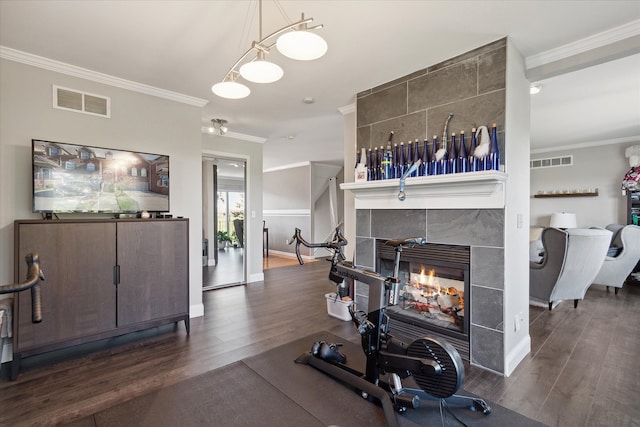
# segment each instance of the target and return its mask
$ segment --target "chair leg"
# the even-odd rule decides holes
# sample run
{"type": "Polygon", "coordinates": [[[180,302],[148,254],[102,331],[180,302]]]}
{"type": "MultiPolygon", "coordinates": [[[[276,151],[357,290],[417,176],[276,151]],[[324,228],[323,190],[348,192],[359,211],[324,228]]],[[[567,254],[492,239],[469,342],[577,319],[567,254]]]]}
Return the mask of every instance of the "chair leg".
{"type": "Polygon", "coordinates": [[[615,295],[617,295],[619,291],[620,288],[616,287],[615,290],[615,295]]]}
{"type": "Polygon", "coordinates": [[[549,305],[549,309],[551,312],[552,308],[552,303],[550,300],[549,305]]]}
{"type": "Polygon", "coordinates": [[[608,293],[609,291],[609,286],[606,286],[606,289],[608,293]]]}
{"type": "Polygon", "coordinates": [[[579,300],[577,299],[575,299],[574,302],[574,308],[577,308],[579,300]]]}

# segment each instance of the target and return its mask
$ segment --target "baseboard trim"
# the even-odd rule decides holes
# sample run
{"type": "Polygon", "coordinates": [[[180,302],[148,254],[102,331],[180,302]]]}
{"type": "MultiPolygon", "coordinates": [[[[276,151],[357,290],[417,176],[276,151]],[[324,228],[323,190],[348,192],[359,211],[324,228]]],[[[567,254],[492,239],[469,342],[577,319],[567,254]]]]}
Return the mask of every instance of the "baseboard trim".
{"type": "MultiPolygon", "coordinates": [[[[280,257],[295,259],[297,258],[296,254],[294,253],[287,252],[269,249],[269,253],[280,257]]],[[[315,256],[301,255],[302,259],[305,260],[315,260],[316,258],[315,256]]]]}
{"type": "Polygon", "coordinates": [[[530,335],[527,334],[506,356],[505,361],[505,371],[504,376],[507,377],[511,375],[515,369],[522,361],[531,351],[531,340],[530,335]]]}
{"type": "Polygon", "coordinates": [[[198,303],[200,304],[195,304],[190,306],[189,315],[190,318],[200,317],[204,315],[204,307],[203,303],[198,303]]]}
{"type": "Polygon", "coordinates": [[[249,275],[249,280],[246,282],[249,283],[264,281],[264,274],[262,271],[261,273],[253,274],[249,275]]]}

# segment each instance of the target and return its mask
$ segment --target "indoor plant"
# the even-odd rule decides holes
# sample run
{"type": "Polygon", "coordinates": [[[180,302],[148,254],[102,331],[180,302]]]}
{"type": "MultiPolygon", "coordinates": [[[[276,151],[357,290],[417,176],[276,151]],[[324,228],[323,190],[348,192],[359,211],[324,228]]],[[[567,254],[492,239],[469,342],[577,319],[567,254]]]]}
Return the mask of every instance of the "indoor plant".
{"type": "Polygon", "coordinates": [[[221,230],[217,232],[218,247],[223,250],[226,246],[228,241],[229,243],[232,241],[227,231],[223,231],[221,230]]]}

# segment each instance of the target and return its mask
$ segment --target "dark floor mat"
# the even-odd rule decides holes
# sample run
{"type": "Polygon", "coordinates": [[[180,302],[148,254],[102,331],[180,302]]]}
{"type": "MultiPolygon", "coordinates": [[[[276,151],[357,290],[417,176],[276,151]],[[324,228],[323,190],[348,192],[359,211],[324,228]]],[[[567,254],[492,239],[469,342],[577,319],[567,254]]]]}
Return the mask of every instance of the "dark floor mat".
{"type": "MultiPolygon", "coordinates": [[[[360,346],[346,341],[326,331],[275,348],[256,356],[229,365],[120,404],[76,422],[79,427],[83,421],[94,421],[97,427],[129,425],[142,426],[302,426],[306,427],[325,426],[353,427],[386,425],[381,407],[364,399],[351,388],[310,366],[293,362],[297,357],[309,351],[316,340],[323,340],[329,342],[344,343],[342,350],[347,356],[349,365],[361,371],[365,361],[360,346]]],[[[491,402],[493,413],[487,416],[460,406],[451,408],[456,417],[466,425],[481,426],[542,426],[542,424],[491,402]]],[[[395,414],[400,427],[443,425],[438,402],[422,400],[420,408],[410,409],[404,414],[395,414]]],[[[455,426],[463,425],[450,414],[445,414],[444,425],[455,426]]]]}
{"type": "Polygon", "coordinates": [[[115,406],[93,415],[97,427],[116,426],[281,426],[293,425],[314,427],[323,425],[306,411],[291,400],[240,361],[229,365],[115,406]]]}
{"type": "MultiPolygon", "coordinates": [[[[302,353],[309,352],[314,342],[320,340],[335,343],[342,343],[341,351],[347,356],[347,364],[358,371],[364,371],[365,358],[360,346],[344,340],[327,332],[295,341],[245,360],[245,363],[285,394],[320,420],[323,424],[343,427],[374,426],[386,426],[383,411],[381,407],[360,397],[354,390],[310,366],[292,363],[302,353]]],[[[489,401],[493,412],[487,415],[461,407],[449,406],[454,415],[466,425],[481,426],[543,426],[545,425],[489,401]]],[[[407,410],[404,414],[396,416],[400,427],[443,425],[438,401],[429,401],[422,399],[419,408],[407,410]]],[[[463,426],[450,414],[445,412],[445,425],[454,426],[463,426]]],[[[417,387],[414,383],[404,380],[405,386],[417,387]]],[[[461,390],[458,394],[474,396],[461,390]]]]}

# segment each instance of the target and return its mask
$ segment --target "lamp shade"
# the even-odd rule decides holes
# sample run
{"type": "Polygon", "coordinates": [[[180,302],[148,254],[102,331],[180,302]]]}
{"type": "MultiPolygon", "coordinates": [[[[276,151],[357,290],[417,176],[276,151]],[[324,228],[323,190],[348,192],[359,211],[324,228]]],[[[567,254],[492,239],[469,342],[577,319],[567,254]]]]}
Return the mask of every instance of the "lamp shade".
{"type": "Polygon", "coordinates": [[[246,86],[240,83],[233,81],[225,81],[214,84],[212,87],[212,92],[218,96],[230,99],[239,99],[247,97],[250,93],[250,89],[246,86]]]}
{"type": "Polygon", "coordinates": [[[248,63],[241,66],[239,71],[242,77],[249,81],[256,83],[271,83],[280,79],[283,75],[283,71],[281,67],[274,63],[264,60],[259,59],[248,63]]]}
{"type": "Polygon", "coordinates": [[[313,60],[322,57],[326,52],[328,48],[326,41],[321,37],[315,33],[307,31],[292,31],[284,34],[279,37],[276,44],[278,51],[289,58],[297,60],[313,60]]]}
{"type": "Polygon", "coordinates": [[[575,213],[557,212],[551,215],[550,223],[550,227],[567,229],[568,228],[577,228],[577,218],[575,213]]]}

